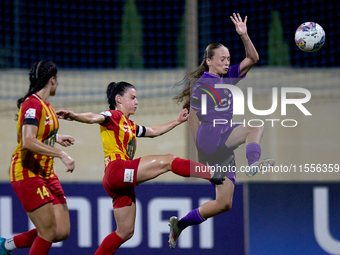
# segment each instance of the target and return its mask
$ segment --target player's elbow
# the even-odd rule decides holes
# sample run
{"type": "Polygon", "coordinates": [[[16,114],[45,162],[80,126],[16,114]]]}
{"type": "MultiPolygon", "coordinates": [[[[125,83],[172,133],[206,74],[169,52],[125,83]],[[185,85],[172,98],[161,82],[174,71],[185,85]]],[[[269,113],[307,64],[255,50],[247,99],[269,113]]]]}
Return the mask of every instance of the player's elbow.
{"type": "Polygon", "coordinates": [[[31,150],[32,148],[32,139],[30,138],[24,138],[22,141],[22,145],[23,149],[27,150],[31,150]]]}
{"type": "Polygon", "coordinates": [[[256,62],[260,61],[259,60],[259,55],[256,51],[256,62]]]}
{"type": "Polygon", "coordinates": [[[96,119],[92,118],[88,120],[87,123],[90,124],[94,124],[98,122],[96,119]]]}
{"type": "Polygon", "coordinates": [[[251,60],[253,64],[256,64],[259,60],[259,56],[257,52],[254,56],[252,56],[251,60]]]}
{"type": "Polygon", "coordinates": [[[99,118],[103,115],[98,115],[93,113],[89,113],[88,121],[86,121],[90,124],[93,124],[101,122],[99,120],[99,118]]]}
{"type": "Polygon", "coordinates": [[[250,65],[252,65],[256,64],[259,60],[259,54],[256,52],[251,53],[253,54],[247,54],[247,55],[246,59],[247,58],[250,65]]]}
{"type": "Polygon", "coordinates": [[[75,118],[74,120],[85,123],[90,124],[100,123],[104,121],[105,119],[105,117],[103,115],[99,114],[95,114],[91,112],[87,112],[87,113],[78,114],[75,118]]]}

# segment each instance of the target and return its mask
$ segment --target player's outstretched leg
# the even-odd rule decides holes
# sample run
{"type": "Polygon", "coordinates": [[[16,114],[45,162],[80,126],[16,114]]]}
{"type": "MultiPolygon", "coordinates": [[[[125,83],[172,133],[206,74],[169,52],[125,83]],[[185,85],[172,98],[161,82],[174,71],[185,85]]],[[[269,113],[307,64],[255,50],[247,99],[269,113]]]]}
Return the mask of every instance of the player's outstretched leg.
{"type": "MultiPolygon", "coordinates": [[[[184,217],[182,219],[178,219],[176,216],[172,216],[169,220],[170,231],[169,238],[169,245],[171,249],[175,249],[178,238],[181,233],[186,227],[199,224],[205,221],[206,219],[202,217],[199,211],[199,207],[190,212],[184,217]]],[[[215,165],[215,170],[211,172],[211,176],[210,181],[216,185],[222,184],[226,176],[234,182],[235,174],[231,168],[235,166],[235,162],[234,155],[230,155],[223,163],[215,165]]]]}

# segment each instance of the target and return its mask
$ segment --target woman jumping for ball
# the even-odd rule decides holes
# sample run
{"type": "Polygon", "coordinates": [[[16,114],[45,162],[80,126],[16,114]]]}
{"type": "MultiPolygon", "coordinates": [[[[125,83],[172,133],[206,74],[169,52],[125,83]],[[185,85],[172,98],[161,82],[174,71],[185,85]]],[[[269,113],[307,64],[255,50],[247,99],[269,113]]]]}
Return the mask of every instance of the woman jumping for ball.
{"type": "MultiPolygon", "coordinates": [[[[259,60],[258,54],[248,35],[246,26],[247,15],[243,21],[239,14],[234,14],[230,17],[236,28],[236,32],[240,35],[245,48],[246,56],[242,62],[234,66],[230,66],[230,54],[228,48],[219,43],[213,43],[208,45],[204,53],[203,61],[196,71],[188,74],[183,80],[188,83],[187,88],[175,98],[180,102],[184,101],[184,108],[190,108],[189,126],[198,150],[199,160],[201,163],[213,165],[222,161],[221,158],[234,157],[234,150],[241,144],[246,143],[246,156],[248,160],[248,165],[246,174],[250,177],[260,171],[263,166],[274,165],[275,161],[271,159],[260,160],[261,152],[260,142],[264,131],[263,127],[258,127],[244,126],[237,124],[232,124],[233,108],[233,96],[229,90],[224,88],[216,88],[214,84],[224,84],[235,85],[239,80],[244,78],[253,65],[259,60]],[[219,119],[228,120],[228,124],[220,125],[215,125],[214,120],[219,119]],[[206,101],[206,108],[202,108],[202,95],[205,95],[206,101]]],[[[227,211],[231,209],[236,175],[236,165],[228,175],[221,185],[215,185],[216,195],[216,199],[208,202],[190,212],[180,220],[174,216],[169,219],[170,230],[169,241],[171,249],[175,248],[177,240],[180,234],[187,226],[199,224],[209,218],[227,211]]]]}

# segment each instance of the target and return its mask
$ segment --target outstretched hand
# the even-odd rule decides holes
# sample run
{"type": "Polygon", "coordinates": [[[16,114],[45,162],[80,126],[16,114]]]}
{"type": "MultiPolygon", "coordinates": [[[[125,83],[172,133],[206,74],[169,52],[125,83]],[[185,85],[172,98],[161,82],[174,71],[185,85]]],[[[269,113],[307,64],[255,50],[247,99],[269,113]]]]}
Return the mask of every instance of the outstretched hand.
{"type": "Polygon", "coordinates": [[[188,109],[187,110],[186,108],[182,110],[179,115],[178,120],[180,123],[181,123],[187,120],[189,116],[188,109]]]}
{"type": "Polygon", "coordinates": [[[72,136],[68,135],[58,135],[57,138],[57,143],[58,143],[63,146],[66,147],[67,147],[74,144],[75,139],[72,136]]]}
{"type": "Polygon", "coordinates": [[[57,112],[56,110],[56,115],[57,115],[59,119],[64,119],[69,121],[73,121],[75,119],[76,115],[73,111],[62,110],[58,110],[57,112]]]}
{"type": "Polygon", "coordinates": [[[236,30],[236,31],[240,36],[248,34],[247,33],[247,28],[246,24],[247,20],[247,16],[246,15],[244,21],[242,21],[242,19],[239,13],[237,13],[237,16],[234,12],[232,17],[231,15],[230,17],[235,26],[236,30]]]}

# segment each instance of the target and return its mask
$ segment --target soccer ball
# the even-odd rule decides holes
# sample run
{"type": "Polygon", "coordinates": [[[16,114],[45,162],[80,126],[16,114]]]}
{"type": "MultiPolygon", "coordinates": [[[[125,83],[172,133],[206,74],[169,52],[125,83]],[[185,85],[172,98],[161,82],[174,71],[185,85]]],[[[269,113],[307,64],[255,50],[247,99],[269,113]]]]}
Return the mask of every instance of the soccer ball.
{"type": "Polygon", "coordinates": [[[314,22],[305,22],[298,27],[295,34],[295,42],[298,47],[303,51],[308,52],[313,52],[317,51],[324,45],[325,39],[325,33],[322,27],[318,24],[314,22]]]}

